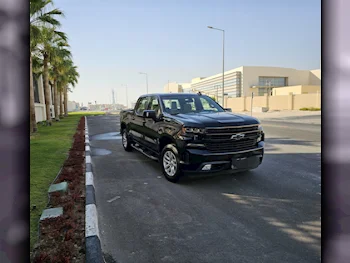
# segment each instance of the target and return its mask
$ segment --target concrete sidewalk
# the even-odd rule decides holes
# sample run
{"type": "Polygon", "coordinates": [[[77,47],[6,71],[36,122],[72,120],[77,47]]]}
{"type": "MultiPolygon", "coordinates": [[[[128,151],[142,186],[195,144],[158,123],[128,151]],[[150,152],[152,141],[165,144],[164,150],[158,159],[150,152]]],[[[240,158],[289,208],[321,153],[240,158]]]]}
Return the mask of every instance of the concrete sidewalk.
{"type": "MultiPolygon", "coordinates": [[[[279,121],[296,123],[311,124],[321,124],[321,111],[309,111],[289,110],[285,110],[283,111],[274,111],[262,113],[260,112],[253,112],[253,117],[255,117],[263,121],[263,120],[270,121],[279,121]]],[[[242,112],[242,114],[245,114],[250,116],[252,114],[249,112],[242,112]]]]}

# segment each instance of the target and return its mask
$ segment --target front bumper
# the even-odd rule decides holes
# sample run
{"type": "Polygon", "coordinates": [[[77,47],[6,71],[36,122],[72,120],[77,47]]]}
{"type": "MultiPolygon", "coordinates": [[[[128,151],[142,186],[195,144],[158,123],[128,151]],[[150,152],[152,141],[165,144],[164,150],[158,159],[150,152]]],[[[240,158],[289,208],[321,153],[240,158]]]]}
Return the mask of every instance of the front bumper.
{"type": "Polygon", "coordinates": [[[253,169],[257,168],[262,162],[264,153],[264,142],[262,141],[258,143],[257,148],[249,150],[238,152],[212,153],[204,149],[187,149],[182,155],[181,165],[184,172],[199,173],[210,173],[224,171],[229,171],[236,172],[253,169]],[[210,170],[203,170],[204,166],[208,165],[209,163],[211,166],[210,170]]]}

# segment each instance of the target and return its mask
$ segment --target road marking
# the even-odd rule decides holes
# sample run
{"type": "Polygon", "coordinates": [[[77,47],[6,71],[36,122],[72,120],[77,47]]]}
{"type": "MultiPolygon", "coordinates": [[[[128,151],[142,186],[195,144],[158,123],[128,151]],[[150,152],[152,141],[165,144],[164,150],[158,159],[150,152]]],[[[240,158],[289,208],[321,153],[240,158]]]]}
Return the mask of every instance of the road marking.
{"type": "Polygon", "coordinates": [[[89,162],[91,165],[91,157],[90,156],[86,156],[86,161],[87,165],[89,162]]]}
{"type": "Polygon", "coordinates": [[[108,202],[110,203],[118,199],[120,199],[120,196],[117,196],[107,201],[108,202]]]}

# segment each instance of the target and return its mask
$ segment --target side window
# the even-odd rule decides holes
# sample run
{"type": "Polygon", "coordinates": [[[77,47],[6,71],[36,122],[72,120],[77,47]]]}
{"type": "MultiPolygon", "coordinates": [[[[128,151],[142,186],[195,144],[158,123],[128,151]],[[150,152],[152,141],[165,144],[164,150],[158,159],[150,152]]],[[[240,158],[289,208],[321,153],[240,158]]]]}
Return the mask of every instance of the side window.
{"type": "Polygon", "coordinates": [[[144,97],[140,99],[136,108],[136,112],[138,115],[142,115],[144,110],[147,109],[149,100],[149,97],[144,97]]]}
{"type": "Polygon", "coordinates": [[[185,100],[184,104],[185,103],[183,107],[184,112],[193,112],[197,110],[197,109],[194,98],[187,98],[189,99],[185,99],[185,100]]]}
{"type": "Polygon", "coordinates": [[[157,97],[153,97],[152,96],[151,101],[149,105],[149,108],[147,109],[152,110],[158,111],[160,107],[159,105],[159,101],[158,101],[157,97]]]}
{"type": "Polygon", "coordinates": [[[203,108],[203,110],[208,111],[218,111],[218,109],[214,106],[216,105],[211,105],[209,101],[204,98],[200,98],[201,103],[203,108]]]}
{"type": "Polygon", "coordinates": [[[179,110],[181,109],[180,104],[178,99],[164,99],[163,102],[167,112],[170,112],[172,110],[177,110],[175,109],[179,110]]]}
{"type": "Polygon", "coordinates": [[[158,98],[156,97],[152,97],[150,102],[149,105],[148,109],[150,110],[154,110],[156,114],[157,117],[159,117],[161,113],[161,110],[158,98]]]}

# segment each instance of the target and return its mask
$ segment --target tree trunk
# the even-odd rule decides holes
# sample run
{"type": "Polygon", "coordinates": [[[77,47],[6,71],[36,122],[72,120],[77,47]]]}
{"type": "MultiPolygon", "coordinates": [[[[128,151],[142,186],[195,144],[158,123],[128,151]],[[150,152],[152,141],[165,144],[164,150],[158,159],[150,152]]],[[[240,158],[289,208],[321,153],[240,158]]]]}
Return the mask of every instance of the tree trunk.
{"type": "Polygon", "coordinates": [[[60,106],[60,118],[64,118],[64,111],[63,98],[62,87],[59,92],[60,106]]]}
{"type": "Polygon", "coordinates": [[[44,53],[43,68],[44,68],[43,73],[44,84],[45,96],[46,114],[46,123],[49,127],[50,126],[52,125],[52,121],[50,111],[51,100],[50,91],[49,81],[48,74],[48,54],[46,53],[44,53]]]}
{"type": "Polygon", "coordinates": [[[37,125],[35,111],[35,107],[34,90],[33,76],[32,69],[32,58],[30,53],[30,132],[33,133],[37,132],[37,125]]]}
{"type": "Polygon", "coordinates": [[[59,103],[58,93],[57,86],[57,82],[54,78],[53,82],[54,90],[54,106],[55,120],[57,121],[61,120],[59,118],[59,111],[58,107],[59,103]]]}
{"type": "Polygon", "coordinates": [[[68,89],[66,86],[64,89],[64,107],[65,115],[63,115],[67,117],[68,115],[68,102],[67,104],[68,100],[67,102],[68,98],[68,89]]]}

